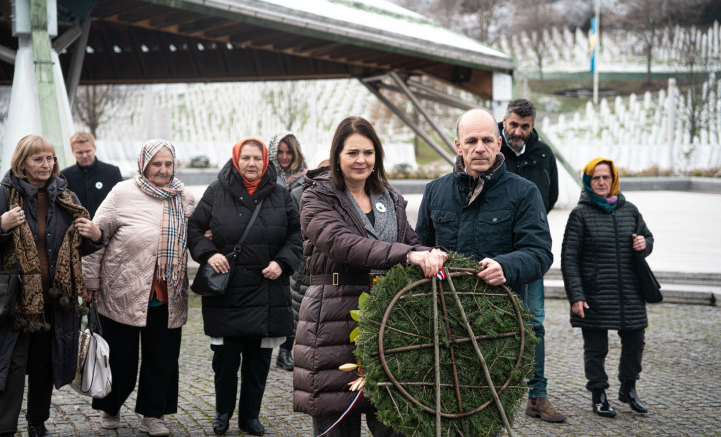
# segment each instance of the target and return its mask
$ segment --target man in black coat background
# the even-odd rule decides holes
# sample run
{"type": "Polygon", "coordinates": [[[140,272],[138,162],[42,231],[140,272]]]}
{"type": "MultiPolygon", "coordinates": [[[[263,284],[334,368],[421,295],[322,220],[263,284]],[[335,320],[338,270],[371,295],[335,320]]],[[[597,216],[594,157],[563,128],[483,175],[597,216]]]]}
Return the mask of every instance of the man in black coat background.
{"type": "Polygon", "coordinates": [[[97,209],[107,195],[116,184],[123,180],[121,173],[118,167],[98,160],[95,155],[96,149],[95,138],[90,132],[77,132],[70,139],[71,147],[77,163],[60,171],[67,180],[69,189],[76,194],[81,203],[93,217],[97,209]]]}
{"type": "MultiPolygon", "coordinates": [[[[509,103],[505,116],[499,126],[502,135],[502,145],[501,150],[505,158],[507,170],[533,182],[538,187],[547,213],[552,210],[558,198],[558,177],[556,159],[550,147],[540,140],[535,129],[536,107],[527,99],[518,99],[509,103]]],[[[545,318],[544,303],[544,289],[543,278],[528,283],[526,305],[534,317],[532,324],[539,341],[536,346],[533,377],[529,381],[529,398],[526,410],[527,415],[551,422],[561,422],[567,418],[555,409],[547,399],[547,380],[544,375],[545,359],[545,330],[542,324],[545,318]]]]}

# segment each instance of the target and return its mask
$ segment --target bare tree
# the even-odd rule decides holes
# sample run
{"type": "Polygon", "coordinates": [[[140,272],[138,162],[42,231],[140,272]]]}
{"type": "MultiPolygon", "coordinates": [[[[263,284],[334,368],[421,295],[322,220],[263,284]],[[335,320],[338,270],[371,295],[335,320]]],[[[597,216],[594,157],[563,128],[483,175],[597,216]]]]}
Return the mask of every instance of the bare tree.
{"type": "MultiPolygon", "coordinates": [[[[484,43],[493,46],[497,44],[500,33],[501,24],[502,20],[497,15],[499,0],[465,0],[462,4],[462,12],[468,14],[475,15],[475,29],[469,29],[466,33],[484,43]]],[[[441,0],[436,1],[441,3],[441,0]]]]}
{"type": "Polygon", "coordinates": [[[413,11],[426,16],[446,27],[455,31],[463,33],[484,43],[490,45],[496,44],[499,34],[500,20],[497,15],[498,7],[502,2],[498,0],[431,0],[426,2],[414,0],[393,0],[399,5],[413,11]]]}
{"type": "Polygon", "coordinates": [[[115,112],[114,109],[120,107],[127,97],[127,91],[119,87],[108,85],[86,85],[78,88],[74,101],[74,111],[76,115],[88,128],[93,135],[97,137],[97,131],[99,126],[110,119],[115,112]]]}
{"type": "Polygon", "coordinates": [[[652,80],[652,63],[654,47],[660,44],[659,38],[663,31],[676,25],[685,25],[695,23],[709,0],[627,0],[619,5],[617,14],[610,19],[611,23],[619,25],[630,31],[634,31],[639,34],[646,58],[646,83],[650,84],[652,80]]]}
{"type": "Polygon", "coordinates": [[[709,74],[713,65],[718,65],[719,60],[712,57],[710,47],[704,45],[703,31],[693,27],[686,30],[679,36],[680,40],[678,57],[681,68],[686,71],[682,75],[684,87],[685,85],[683,112],[681,116],[685,118],[687,132],[692,141],[702,129],[706,128],[713,117],[716,107],[715,95],[712,91],[717,89],[718,79],[709,74]]]}
{"type": "Polygon", "coordinates": [[[278,118],[285,129],[289,131],[293,131],[302,127],[307,121],[309,117],[309,105],[307,100],[302,96],[299,83],[295,81],[288,81],[275,84],[263,93],[265,99],[270,102],[272,113],[278,118]]]}
{"type": "Polygon", "coordinates": [[[530,49],[534,55],[537,67],[539,72],[540,80],[543,80],[543,67],[544,59],[548,56],[551,45],[549,40],[546,38],[548,33],[554,28],[562,25],[562,17],[554,8],[551,0],[515,0],[514,5],[516,12],[515,20],[513,24],[514,33],[519,34],[524,31],[529,37],[527,41],[530,49]]]}

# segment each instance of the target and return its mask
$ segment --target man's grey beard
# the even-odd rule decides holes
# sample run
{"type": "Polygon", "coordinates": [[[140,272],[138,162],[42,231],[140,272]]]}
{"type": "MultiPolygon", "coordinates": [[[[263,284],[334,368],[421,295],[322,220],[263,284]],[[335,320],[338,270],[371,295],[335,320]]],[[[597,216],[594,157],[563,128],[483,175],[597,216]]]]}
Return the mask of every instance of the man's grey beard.
{"type": "Polygon", "coordinates": [[[520,141],[520,145],[515,142],[511,140],[508,140],[508,142],[510,146],[514,151],[519,152],[521,151],[525,144],[525,141],[520,141]]]}

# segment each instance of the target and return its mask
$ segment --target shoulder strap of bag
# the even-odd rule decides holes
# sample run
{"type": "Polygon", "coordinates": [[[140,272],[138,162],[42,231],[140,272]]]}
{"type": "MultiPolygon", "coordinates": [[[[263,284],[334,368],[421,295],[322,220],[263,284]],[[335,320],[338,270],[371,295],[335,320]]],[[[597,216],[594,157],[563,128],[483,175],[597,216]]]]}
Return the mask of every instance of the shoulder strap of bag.
{"type": "Polygon", "coordinates": [[[97,310],[97,307],[95,299],[89,303],[88,307],[89,311],[87,315],[87,322],[86,326],[90,331],[92,333],[96,333],[102,336],[102,327],[97,310]]]}
{"type": "Polygon", "coordinates": [[[233,252],[236,254],[240,253],[242,246],[254,223],[258,215],[262,205],[264,199],[261,199],[254,211],[249,222],[242,235],[238,243],[234,246],[233,252]]]}

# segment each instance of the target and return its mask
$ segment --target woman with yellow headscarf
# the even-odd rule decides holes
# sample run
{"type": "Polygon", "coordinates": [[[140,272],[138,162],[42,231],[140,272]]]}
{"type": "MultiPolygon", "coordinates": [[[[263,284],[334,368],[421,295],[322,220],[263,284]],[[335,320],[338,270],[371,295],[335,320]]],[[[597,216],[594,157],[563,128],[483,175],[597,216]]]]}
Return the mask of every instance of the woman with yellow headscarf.
{"type": "Polygon", "coordinates": [[[571,326],[581,328],[584,341],[584,360],[587,389],[592,392],[593,412],[604,417],[615,417],[616,412],[607,400],[606,391],[609,386],[608,377],[604,369],[604,363],[608,350],[607,330],[617,330],[622,346],[618,377],[621,383],[618,400],[627,403],[635,412],[646,413],[647,409],[638,398],[635,386],[641,372],[644,344],[644,331],[648,324],[644,299],[641,295],[634,267],[634,257],[650,255],[653,245],[653,237],[636,206],[627,201],[619,189],[618,171],[611,159],[597,158],[588,163],[583,170],[583,188],[579,202],[569,215],[562,246],[561,265],[566,293],[571,304],[571,326]]]}

